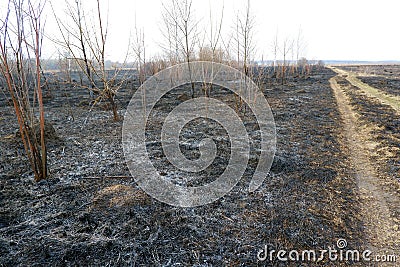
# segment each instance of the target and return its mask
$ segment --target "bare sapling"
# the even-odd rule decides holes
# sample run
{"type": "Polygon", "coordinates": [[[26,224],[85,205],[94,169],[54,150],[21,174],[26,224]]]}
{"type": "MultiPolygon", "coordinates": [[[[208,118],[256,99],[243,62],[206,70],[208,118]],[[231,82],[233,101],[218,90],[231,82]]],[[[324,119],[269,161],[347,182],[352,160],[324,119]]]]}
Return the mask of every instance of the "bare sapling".
{"type": "MultiPolygon", "coordinates": [[[[255,19],[251,12],[250,4],[250,0],[248,0],[243,14],[237,14],[236,19],[235,27],[234,40],[236,44],[236,48],[237,62],[238,69],[242,70],[247,77],[252,78],[251,61],[253,55],[255,51],[255,47],[253,41],[253,35],[255,23],[255,19]]],[[[243,105],[242,99],[238,97],[236,101],[237,105],[236,107],[238,111],[243,105]]],[[[247,84],[245,83],[240,86],[247,86],[247,84]]]]}
{"type": "Polygon", "coordinates": [[[281,67],[281,85],[285,85],[284,84],[286,80],[287,64],[287,59],[290,52],[293,48],[293,42],[291,41],[287,38],[286,37],[282,44],[281,49],[282,47],[281,52],[283,60],[281,67]]]}
{"type": "Polygon", "coordinates": [[[272,64],[273,69],[273,73],[272,78],[277,78],[277,59],[278,52],[279,48],[278,37],[278,30],[275,35],[274,41],[272,45],[272,50],[274,57],[272,64]]]}
{"type": "Polygon", "coordinates": [[[299,28],[295,44],[296,62],[296,72],[298,76],[299,74],[299,61],[303,47],[303,41],[302,32],[301,28],[299,28]]]}
{"type": "MultiPolygon", "coordinates": [[[[79,66],[79,67],[86,77],[88,77],[89,84],[88,88],[90,88],[92,93],[96,87],[92,80],[92,64],[89,59],[90,53],[86,41],[87,27],[85,19],[85,13],[82,6],[82,2],[80,0],[76,0],[74,4],[72,4],[68,1],[65,2],[66,6],[66,12],[67,17],[71,18],[72,23],[71,24],[61,21],[54,10],[52,5],[54,15],[62,38],[61,40],[54,40],[57,44],[61,46],[67,65],[69,74],[70,76],[72,62],[79,66]]],[[[83,83],[81,80],[81,84],[83,87],[83,83]]]]}
{"type": "MultiPolygon", "coordinates": [[[[61,35],[61,40],[54,40],[59,46],[71,56],[71,59],[84,75],[89,84],[84,87],[97,96],[93,102],[93,106],[104,100],[108,101],[110,110],[112,111],[114,121],[119,121],[119,117],[117,105],[115,97],[119,89],[122,85],[127,75],[126,71],[118,81],[117,81],[121,68],[117,69],[112,73],[107,70],[106,65],[106,46],[108,34],[108,10],[105,19],[104,18],[102,7],[99,0],[96,1],[96,8],[93,14],[87,14],[83,8],[81,0],[76,0],[74,5],[66,1],[67,8],[66,15],[70,19],[70,23],[60,20],[53,8],[53,12],[61,35]]],[[[124,65],[128,56],[128,48],[125,58],[124,65]]]]}
{"type": "Polygon", "coordinates": [[[304,52],[307,46],[304,40],[303,34],[301,28],[299,28],[295,46],[296,52],[296,67],[297,75],[300,77],[306,77],[306,65],[308,65],[307,59],[304,56],[304,52]]]}
{"type": "Polygon", "coordinates": [[[19,131],[23,145],[36,181],[39,181],[47,178],[47,156],[45,134],[45,121],[41,80],[42,78],[41,63],[40,59],[41,53],[43,30],[41,22],[41,15],[45,4],[40,2],[35,5],[29,0],[25,1],[9,0],[7,13],[5,18],[1,20],[0,37],[0,70],[12,101],[19,126],[19,131]],[[36,115],[38,107],[39,119],[36,115]],[[10,15],[12,11],[14,15],[10,15]]]}
{"type": "MultiPolygon", "coordinates": [[[[201,45],[199,52],[199,60],[203,60],[208,61],[222,63],[224,55],[223,51],[219,45],[220,41],[224,15],[224,6],[222,6],[220,15],[219,20],[217,23],[214,20],[211,7],[211,3],[210,2],[209,17],[209,35],[205,38],[208,38],[208,46],[201,45]]],[[[208,83],[204,82],[202,87],[204,92],[205,96],[209,96],[212,90],[212,82],[208,83]]],[[[214,69],[212,64],[211,77],[213,77],[214,73],[214,69]]]]}
{"type": "Polygon", "coordinates": [[[139,83],[141,86],[144,82],[146,78],[146,61],[145,36],[144,29],[138,29],[135,21],[135,33],[133,45],[133,51],[135,56],[136,62],[136,67],[138,74],[139,83]]]}
{"type": "Polygon", "coordinates": [[[186,64],[187,62],[189,76],[191,87],[191,97],[194,98],[194,90],[195,84],[192,79],[191,61],[194,56],[194,49],[197,42],[197,29],[198,21],[195,20],[194,12],[192,4],[192,0],[171,0],[169,5],[164,7],[164,12],[163,17],[165,28],[169,31],[167,35],[169,43],[169,54],[171,55],[175,54],[174,58],[179,61],[181,54],[186,64]],[[176,51],[172,51],[173,48],[176,51]]]}

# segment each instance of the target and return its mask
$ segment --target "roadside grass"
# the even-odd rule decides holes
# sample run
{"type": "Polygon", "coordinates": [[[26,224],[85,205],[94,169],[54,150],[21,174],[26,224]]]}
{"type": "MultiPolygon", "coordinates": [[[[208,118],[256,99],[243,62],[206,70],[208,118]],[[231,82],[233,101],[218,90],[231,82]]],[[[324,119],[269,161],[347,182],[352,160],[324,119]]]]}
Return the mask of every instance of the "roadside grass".
{"type": "Polygon", "coordinates": [[[350,72],[334,67],[328,67],[331,69],[335,72],[342,76],[349,82],[354,86],[358,87],[370,97],[373,97],[379,99],[383,104],[387,104],[389,105],[394,109],[395,109],[398,114],[400,114],[400,97],[399,97],[385,93],[384,93],[380,90],[365,83],[361,81],[356,77],[356,73],[350,72]]]}

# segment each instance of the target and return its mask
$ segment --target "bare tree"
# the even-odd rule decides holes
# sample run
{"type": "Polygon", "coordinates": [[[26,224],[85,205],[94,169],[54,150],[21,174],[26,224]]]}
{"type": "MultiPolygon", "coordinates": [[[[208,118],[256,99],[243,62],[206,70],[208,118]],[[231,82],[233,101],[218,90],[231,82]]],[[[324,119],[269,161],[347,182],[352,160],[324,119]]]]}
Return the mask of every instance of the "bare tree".
{"type": "MultiPolygon", "coordinates": [[[[299,65],[301,57],[302,58],[304,58],[302,54],[303,54],[305,47],[304,39],[303,35],[302,30],[303,29],[299,28],[295,44],[296,60],[296,71],[298,72],[299,65]]],[[[304,68],[305,67],[301,68],[301,71],[304,72],[304,68]]]]}
{"type": "Polygon", "coordinates": [[[80,0],[75,0],[74,4],[70,3],[70,1],[65,1],[66,7],[65,13],[71,20],[71,24],[62,21],[57,15],[52,5],[55,18],[62,37],[62,41],[55,40],[57,44],[62,45],[63,54],[67,55],[66,60],[69,66],[71,65],[71,60],[75,62],[88,79],[90,88],[94,91],[96,87],[93,82],[90,59],[90,51],[88,51],[85,34],[87,34],[87,27],[85,19],[85,13],[80,0]]]}
{"type": "MultiPolygon", "coordinates": [[[[208,39],[208,45],[201,44],[199,50],[199,60],[201,60],[221,63],[225,59],[225,54],[219,45],[220,41],[223,22],[224,12],[224,5],[222,6],[221,11],[220,17],[218,22],[215,22],[212,12],[211,3],[209,3],[210,8],[209,11],[209,27],[208,36],[203,39],[204,40],[208,39]]],[[[208,97],[213,87],[212,81],[211,83],[203,83],[203,90],[205,95],[208,97]]],[[[212,64],[211,73],[211,77],[213,77],[214,68],[212,64]]]]}
{"type": "Polygon", "coordinates": [[[250,71],[251,60],[255,49],[253,42],[253,34],[255,22],[255,18],[251,13],[250,0],[248,0],[245,9],[245,13],[241,15],[238,13],[236,18],[235,29],[236,27],[235,41],[237,45],[236,49],[238,64],[241,64],[244,72],[248,77],[250,75],[249,71],[250,71]]]}
{"type": "MultiPolygon", "coordinates": [[[[160,28],[161,33],[166,41],[164,42],[159,43],[159,44],[162,50],[167,54],[167,58],[171,66],[176,64],[181,61],[180,60],[180,55],[179,51],[180,51],[178,39],[178,27],[174,20],[173,21],[170,17],[171,13],[167,12],[163,12],[162,17],[163,15],[163,24],[160,28]]],[[[164,9],[168,8],[164,5],[164,9]]]]}
{"type": "Polygon", "coordinates": [[[96,87],[93,81],[91,71],[91,67],[89,62],[85,39],[84,36],[84,26],[82,21],[85,15],[81,13],[83,13],[81,1],[75,0],[76,6],[76,15],[72,12],[70,12],[70,14],[76,22],[78,31],[79,33],[79,39],[78,37],[83,58],[84,65],[87,77],[91,83],[91,88],[95,88],[96,87]]]}
{"type": "MultiPolygon", "coordinates": [[[[253,55],[254,57],[255,47],[253,41],[253,34],[255,23],[255,19],[251,12],[250,4],[250,0],[248,0],[246,4],[244,13],[237,12],[236,19],[234,26],[234,31],[233,38],[235,43],[237,66],[238,69],[242,69],[245,75],[252,79],[251,63],[253,55]]],[[[237,97],[236,102],[236,109],[237,111],[242,108],[243,104],[243,100],[239,97],[237,97]]],[[[247,83],[244,83],[239,86],[247,86],[247,83]]]]}
{"type": "MultiPolygon", "coordinates": [[[[211,49],[212,60],[213,62],[218,61],[216,62],[221,62],[223,58],[222,59],[223,54],[221,53],[217,53],[217,49],[221,38],[221,34],[223,22],[224,14],[224,6],[222,6],[221,11],[220,19],[219,19],[218,23],[214,23],[214,20],[212,14],[211,4],[210,2],[209,19],[210,26],[209,37],[209,46],[211,49]]],[[[218,52],[222,52],[220,48],[218,52]]]]}
{"type": "Polygon", "coordinates": [[[282,85],[285,83],[287,67],[287,58],[290,52],[293,48],[293,40],[292,42],[289,38],[285,38],[282,44],[281,48],[281,52],[283,60],[281,68],[281,83],[282,85]]]}
{"type": "MultiPolygon", "coordinates": [[[[71,19],[71,25],[59,19],[53,8],[53,10],[61,36],[61,40],[55,40],[57,44],[67,51],[72,55],[72,59],[79,67],[91,85],[87,88],[91,91],[99,95],[94,101],[93,106],[103,100],[108,100],[115,121],[119,120],[119,117],[115,97],[124,80],[116,81],[119,71],[114,71],[114,75],[110,75],[106,68],[106,60],[105,58],[108,33],[108,11],[105,20],[103,15],[100,0],[96,0],[96,6],[95,13],[90,16],[84,12],[82,5],[82,0],[75,0],[75,6],[66,1],[67,7],[66,15],[71,19]],[[96,81],[100,81],[101,86],[97,85],[96,81]]],[[[125,58],[126,63],[128,51],[125,58]]]]}
{"type": "Polygon", "coordinates": [[[19,132],[36,181],[39,181],[47,177],[47,156],[45,134],[45,122],[42,89],[40,60],[42,43],[43,30],[41,22],[41,17],[44,5],[41,1],[34,6],[30,0],[25,1],[9,0],[7,13],[5,18],[1,19],[0,34],[0,70],[13,103],[19,126],[19,132]],[[39,124],[35,114],[35,110],[38,106],[39,112],[39,124]],[[9,16],[12,11],[14,12],[13,16],[9,16]]]}
{"type": "Polygon", "coordinates": [[[133,50],[136,60],[136,62],[139,80],[141,86],[144,82],[146,78],[146,71],[145,69],[146,65],[146,61],[145,36],[144,29],[138,29],[135,20],[135,33],[133,45],[133,50]]]}
{"type": "Polygon", "coordinates": [[[276,31],[275,37],[272,46],[272,51],[274,56],[273,65],[273,77],[276,77],[277,75],[276,66],[277,68],[277,57],[279,48],[278,37],[278,31],[276,31]]]}
{"type": "Polygon", "coordinates": [[[297,62],[300,58],[304,48],[304,42],[303,37],[302,30],[303,29],[299,28],[296,40],[296,60],[297,62]]]}
{"type": "Polygon", "coordinates": [[[164,5],[163,19],[165,26],[168,30],[169,48],[170,49],[169,54],[173,53],[172,49],[175,49],[175,57],[179,59],[182,54],[184,61],[188,64],[189,78],[191,82],[191,97],[194,98],[194,83],[192,80],[192,72],[190,63],[194,55],[194,48],[197,42],[197,29],[198,21],[195,20],[192,4],[192,0],[171,0],[169,5],[164,5]]]}

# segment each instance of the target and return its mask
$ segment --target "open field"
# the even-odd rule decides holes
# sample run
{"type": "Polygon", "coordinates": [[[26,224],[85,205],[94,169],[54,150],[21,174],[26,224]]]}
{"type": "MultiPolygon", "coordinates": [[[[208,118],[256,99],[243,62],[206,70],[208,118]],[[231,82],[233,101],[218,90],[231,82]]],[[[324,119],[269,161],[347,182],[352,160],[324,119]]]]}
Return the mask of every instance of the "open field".
{"type": "MultiPolygon", "coordinates": [[[[265,70],[261,89],[273,111],[277,132],[277,150],[271,170],[261,187],[251,194],[247,189],[258,159],[259,136],[253,114],[243,107],[238,112],[251,139],[250,160],[243,177],[230,193],[214,203],[194,208],[180,208],[169,206],[153,199],[138,187],[126,166],[121,141],[122,121],[112,122],[106,103],[91,108],[89,92],[50,80],[53,96],[45,102],[46,119],[54,125],[57,136],[48,141],[50,179],[35,183],[21,145],[16,136],[17,125],[13,109],[4,95],[0,100],[0,266],[73,266],[77,265],[126,266],[263,266],[267,264],[275,266],[299,266],[299,263],[285,263],[274,259],[271,263],[257,260],[257,253],[267,245],[276,250],[323,250],[336,245],[338,239],[346,239],[348,250],[371,250],[374,255],[397,255],[397,265],[400,261],[400,117],[397,109],[400,86],[399,75],[400,66],[369,66],[367,76],[363,65],[331,68],[315,67],[307,78],[291,78],[283,86],[265,70]],[[363,84],[373,87],[376,91],[370,91],[363,84]],[[356,79],[363,83],[353,84],[356,79]]],[[[183,153],[189,158],[196,158],[199,149],[191,144],[205,136],[217,136],[218,158],[194,180],[205,183],[221,174],[229,159],[229,142],[223,128],[209,120],[198,120],[188,125],[181,137],[183,153]]],[[[181,95],[190,94],[189,84],[176,88],[158,102],[146,130],[147,149],[152,161],[162,175],[181,183],[180,174],[168,164],[159,141],[162,122],[171,109],[184,101],[181,95]]],[[[137,78],[126,82],[117,95],[119,113],[123,116],[131,98],[138,86],[137,78]]],[[[235,109],[235,96],[227,89],[214,86],[210,96],[225,102],[235,109]]],[[[317,266],[367,266],[367,263],[352,260],[331,262],[326,258],[317,266]]],[[[306,261],[300,266],[316,266],[314,262],[306,261]]],[[[196,84],[196,97],[203,95],[196,84]]],[[[396,266],[395,262],[378,266],[396,266]]]]}
{"type": "Polygon", "coordinates": [[[365,70],[361,73],[351,70],[346,72],[345,68],[333,68],[334,71],[341,75],[352,85],[362,90],[366,94],[370,97],[377,99],[383,104],[386,104],[397,111],[400,115],[400,99],[398,87],[398,78],[392,78],[397,76],[400,70],[396,70],[396,68],[392,66],[389,69],[384,67],[382,72],[382,68],[377,68],[375,65],[376,70],[371,67],[368,70],[368,72],[381,73],[372,75],[372,78],[370,74],[366,74],[365,70]],[[391,74],[386,76],[382,73],[385,73],[385,72],[391,74]],[[391,84],[389,87],[389,83],[391,84]]]}

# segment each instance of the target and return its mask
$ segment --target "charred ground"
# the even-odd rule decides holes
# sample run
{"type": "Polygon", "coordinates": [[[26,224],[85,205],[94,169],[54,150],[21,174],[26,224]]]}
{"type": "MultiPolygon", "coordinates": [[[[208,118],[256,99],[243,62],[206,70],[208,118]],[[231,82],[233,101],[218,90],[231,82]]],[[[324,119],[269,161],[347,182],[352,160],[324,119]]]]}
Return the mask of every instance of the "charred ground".
{"type": "MultiPolygon", "coordinates": [[[[102,105],[90,108],[90,97],[87,92],[53,82],[50,86],[54,97],[46,102],[47,120],[53,124],[59,138],[49,143],[49,166],[52,178],[38,183],[34,182],[21,145],[15,137],[16,125],[12,107],[3,96],[0,102],[1,119],[0,140],[0,265],[8,266],[47,265],[119,265],[206,266],[211,265],[254,266],[267,264],[257,261],[257,252],[267,244],[278,250],[325,249],[336,244],[337,238],[346,238],[350,249],[364,249],[366,245],[356,181],[348,160],[348,152],[343,145],[343,124],[328,80],[337,74],[326,68],[314,69],[308,78],[293,78],[282,85],[273,78],[266,76],[261,87],[272,109],[277,129],[277,152],[271,171],[260,188],[252,194],[247,189],[257,158],[257,135],[251,132],[256,129],[251,112],[241,109],[241,116],[253,141],[253,153],[244,177],[230,193],[214,203],[196,208],[177,208],[166,205],[151,198],[137,186],[125,164],[121,141],[122,122],[112,122],[110,112],[102,109],[102,105]]],[[[158,140],[157,120],[147,125],[148,147],[153,161],[163,174],[168,175],[175,171],[163,165],[163,157],[158,140]]],[[[158,105],[156,119],[165,116],[171,106],[179,104],[181,95],[189,92],[189,86],[178,88],[158,105]]],[[[199,134],[223,134],[217,125],[216,132],[209,132],[206,126],[216,126],[206,121],[191,126],[181,138],[189,143],[199,134]]],[[[121,115],[123,115],[129,101],[138,86],[136,80],[131,80],[119,91],[118,100],[121,115]]],[[[222,151],[205,177],[219,174],[226,164],[229,145],[221,141],[218,145],[222,151]]],[[[365,120],[376,119],[369,101],[353,96],[353,102],[365,116],[365,120]]],[[[386,116],[394,116],[389,109],[379,108],[379,116],[383,115],[381,122],[387,131],[399,131],[399,127],[388,122],[386,116]]],[[[385,161],[380,170],[395,178],[399,172],[395,157],[392,161],[385,161]]],[[[212,95],[234,105],[234,96],[223,88],[215,87],[212,95]]],[[[399,140],[389,138],[387,132],[377,132],[389,143],[399,140]]],[[[189,147],[187,152],[189,157],[197,152],[189,147]]],[[[343,266],[360,263],[342,262],[343,266]]]]}

